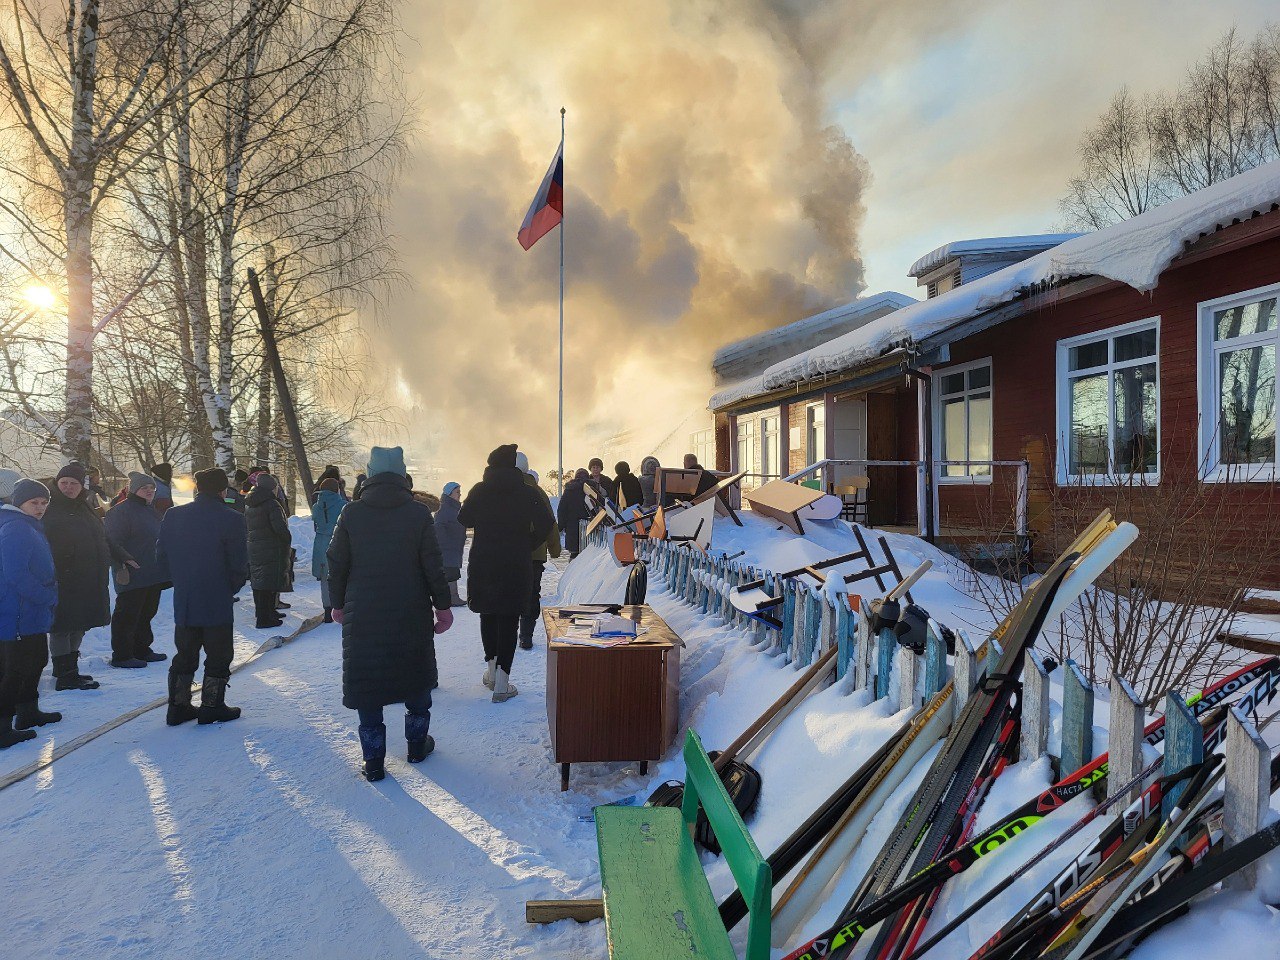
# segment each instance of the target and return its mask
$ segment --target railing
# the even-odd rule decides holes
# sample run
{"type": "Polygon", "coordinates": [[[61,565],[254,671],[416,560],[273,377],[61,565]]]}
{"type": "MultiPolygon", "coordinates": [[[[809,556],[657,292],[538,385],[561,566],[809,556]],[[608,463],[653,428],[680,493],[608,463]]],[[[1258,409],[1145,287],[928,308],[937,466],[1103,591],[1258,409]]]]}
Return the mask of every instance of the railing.
{"type": "MultiPolygon", "coordinates": [[[[844,466],[865,468],[878,467],[913,467],[917,474],[917,496],[923,507],[926,490],[936,491],[939,478],[936,474],[931,484],[926,483],[926,462],[921,460],[875,460],[826,458],[808,466],[782,479],[795,482],[821,471],[822,488],[829,490],[834,481],[834,468],[844,466]]],[[[1028,532],[1027,518],[1029,466],[1026,460],[936,460],[934,464],[936,472],[948,466],[998,468],[1012,468],[1016,469],[1015,534],[1020,537],[1026,537],[1028,532]]],[[[936,512],[921,508],[918,512],[922,535],[937,534],[936,512]],[[935,530],[926,530],[925,516],[933,515],[935,530]]]]}

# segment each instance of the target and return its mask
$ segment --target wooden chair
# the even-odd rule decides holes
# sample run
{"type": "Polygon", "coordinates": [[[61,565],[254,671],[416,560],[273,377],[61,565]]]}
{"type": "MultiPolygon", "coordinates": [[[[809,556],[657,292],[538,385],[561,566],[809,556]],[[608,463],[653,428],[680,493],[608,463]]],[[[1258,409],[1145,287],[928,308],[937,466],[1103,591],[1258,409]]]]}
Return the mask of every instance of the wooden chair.
{"type": "Polygon", "coordinates": [[[864,476],[847,477],[842,483],[835,484],[832,492],[841,498],[843,505],[840,516],[844,520],[854,522],[869,527],[869,478],[864,476]]]}
{"type": "Polygon", "coordinates": [[[768,960],[770,952],[771,869],[752,839],[695,732],[690,730],[683,750],[687,769],[682,808],[602,806],[595,809],[608,948],[610,960],[670,960],[679,956],[707,960],[737,960],[692,839],[700,807],[706,813],[735,880],[750,910],[745,960],[768,960]]]}

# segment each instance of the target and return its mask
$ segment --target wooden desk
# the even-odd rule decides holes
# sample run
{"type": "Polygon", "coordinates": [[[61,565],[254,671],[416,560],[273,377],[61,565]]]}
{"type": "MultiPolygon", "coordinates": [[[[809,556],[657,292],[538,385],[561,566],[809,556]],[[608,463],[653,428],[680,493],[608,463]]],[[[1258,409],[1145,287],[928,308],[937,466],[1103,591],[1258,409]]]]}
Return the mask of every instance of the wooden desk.
{"type": "Polygon", "coordinates": [[[561,765],[561,790],[567,790],[571,763],[640,761],[640,773],[647,773],[648,761],[661,759],[679,729],[680,639],[649,606],[624,606],[622,613],[649,631],[628,644],[603,649],[564,643],[557,640],[571,625],[571,619],[559,617],[557,608],[545,608],[543,616],[548,638],[546,699],[554,760],[561,765]]]}

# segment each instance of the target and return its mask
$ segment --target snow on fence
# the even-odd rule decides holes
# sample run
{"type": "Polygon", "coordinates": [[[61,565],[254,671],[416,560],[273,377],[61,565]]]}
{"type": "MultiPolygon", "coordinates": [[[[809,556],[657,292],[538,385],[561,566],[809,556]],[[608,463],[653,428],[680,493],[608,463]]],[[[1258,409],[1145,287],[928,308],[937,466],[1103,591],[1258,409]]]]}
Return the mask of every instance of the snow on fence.
{"type": "MultiPolygon", "coordinates": [[[[778,583],[774,572],[672,542],[639,539],[636,555],[648,565],[650,582],[663,587],[681,601],[740,630],[748,643],[801,671],[834,646],[836,682],[848,693],[868,689],[873,700],[887,697],[895,709],[917,708],[953,683],[953,704],[957,715],[982,675],[983,648],[958,629],[951,665],[940,626],[931,620],[923,658],[900,646],[890,629],[871,637],[867,619],[830,595],[791,578],[778,583]],[[728,599],[734,587],[763,578],[770,592],[780,590],[784,599],[781,610],[782,628],[777,631],[735,609],[728,599]]],[[[1229,845],[1260,830],[1270,803],[1270,752],[1251,717],[1233,708],[1226,718],[1225,834],[1229,845]]],[[[1109,788],[1118,788],[1130,782],[1144,766],[1143,708],[1127,681],[1113,679],[1110,699],[1109,788]]],[[[1076,771],[1092,758],[1095,692],[1075,663],[1066,662],[1060,757],[1052,759],[1061,777],[1076,771]]],[[[1050,669],[1035,651],[1028,652],[1023,671],[1021,755],[1024,760],[1049,755],[1050,669]]],[[[1165,698],[1166,740],[1163,776],[1171,776],[1203,758],[1201,725],[1180,693],[1172,692],[1165,698]]],[[[610,533],[602,524],[581,545],[596,544],[607,550],[610,533]]],[[[1252,874],[1235,883],[1252,883],[1252,874]]],[[[988,641],[999,654],[995,639],[988,641]]]]}

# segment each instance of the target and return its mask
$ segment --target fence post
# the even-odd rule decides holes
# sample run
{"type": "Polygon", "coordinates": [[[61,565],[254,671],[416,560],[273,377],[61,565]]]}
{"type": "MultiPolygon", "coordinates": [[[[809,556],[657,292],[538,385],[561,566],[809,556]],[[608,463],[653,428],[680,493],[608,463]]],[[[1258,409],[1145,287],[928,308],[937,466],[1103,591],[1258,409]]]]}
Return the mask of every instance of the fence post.
{"type": "MultiPolygon", "coordinates": [[[[860,690],[868,687],[874,682],[871,674],[872,640],[869,621],[863,612],[859,611],[855,628],[854,663],[854,690],[860,690]]],[[[874,698],[874,689],[872,693],[874,698]]]]}
{"type": "MultiPolygon", "coordinates": [[[[1141,701],[1129,683],[1116,674],[1110,684],[1109,754],[1107,784],[1107,797],[1113,796],[1113,789],[1133,780],[1143,768],[1144,712],[1141,701]]],[[[1128,803],[1135,799],[1140,789],[1135,787],[1121,803],[1128,803]]]]}
{"type": "Polygon", "coordinates": [[[823,591],[819,596],[820,604],[820,621],[818,639],[816,650],[820,653],[824,653],[832,647],[837,645],[837,609],[827,592],[823,591]]]}
{"type": "Polygon", "coordinates": [[[1064,680],[1060,772],[1065,775],[1078,769],[1093,756],[1092,732],[1094,709],[1094,693],[1075,660],[1067,659],[1064,680]]]}
{"type": "MultiPolygon", "coordinates": [[[[1165,729],[1166,733],[1163,775],[1168,777],[1202,761],[1204,757],[1204,747],[1202,730],[1193,713],[1179,693],[1171,690],[1166,697],[1165,729]]],[[[1162,815],[1166,820],[1187,785],[1185,781],[1173,785],[1165,792],[1162,803],[1162,815]]]]}
{"type": "Polygon", "coordinates": [[[914,710],[919,704],[917,689],[921,664],[921,659],[908,647],[897,645],[895,656],[898,677],[897,706],[899,710],[910,708],[914,710]]]}
{"type": "Polygon", "coordinates": [[[803,640],[801,652],[801,662],[798,666],[802,668],[807,667],[812,661],[815,652],[820,648],[822,640],[823,608],[825,601],[823,595],[811,588],[806,593],[807,598],[806,609],[807,613],[806,624],[807,628],[803,640]]]}
{"type": "MultiPolygon", "coordinates": [[[[947,677],[946,656],[947,658],[946,644],[942,637],[939,625],[931,618],[928,622],[924,666],[924,700],[927,702],[945,686],[947,677]]],[[[956,651],[959,653],[959,644],[956,651]]]]}
{"type": "Polygon", "coordinates": [[[852,623],[852,617],[846,596],[841,595],[837,600],[834,619],[835,641],[837,647],[835,676],[838,681],[847,675],[852,654],[853,640],[851,627],[852,623]]]}
{"type": "Polygon", "coordinates": [[[888,695],[890,687],[890,681],[894,656],[898,646],[896,636],[892,628],[887,627],[880,630],[877,639],[877,659],[875,693],[874,699],[878,700],[888,695]]]}
{"type": "Polygon", "coordinates": [[[1044,755],[1047,750],[1049,731],[1049,674],[1041,657],[1033,649],[1027,649],[1024,661],[1022,719],[1019,750],[1021,760],[1033,760],[1044,755]]]}
{"type": "MultiPolygon", "coordinates": [[[[1270,749],[1249,717],[1236,706],[1230,710],[1227,722],[1224,815],[1224,846],[1228,848],[1242,841],[1260,829],[1268,813],[1270,805],[1270,749]]],[[[1251,890],[1257,883],[1257,865],[1255,861],[1223,882],[1226,889],[1251,890]]]]}
{"type": "Polygon", "coordinates": [[[784,625],[779,633],[778,648],[786,663],[791,643],[791,638],[794,632],[796,613],[796,595],[791,581],[783,580],[778,584],[784,598],[782,620],[784,625]]]}
{"type": "Polygon", "coordinates": [[[953,696],[954,708],[953,718],[958,718],[970,697],[977,682],[979,674],[977,650],[965,630],[958,629],[955,655],[953,696]]]}

